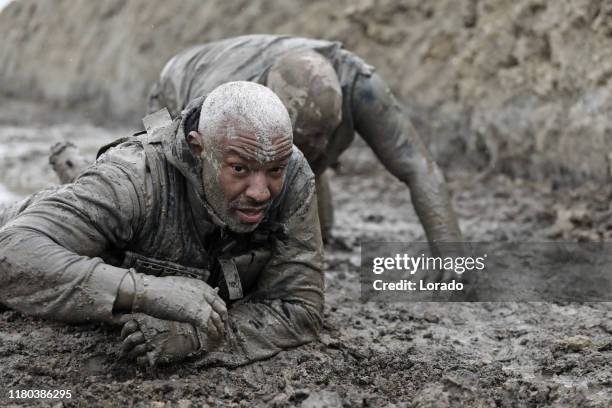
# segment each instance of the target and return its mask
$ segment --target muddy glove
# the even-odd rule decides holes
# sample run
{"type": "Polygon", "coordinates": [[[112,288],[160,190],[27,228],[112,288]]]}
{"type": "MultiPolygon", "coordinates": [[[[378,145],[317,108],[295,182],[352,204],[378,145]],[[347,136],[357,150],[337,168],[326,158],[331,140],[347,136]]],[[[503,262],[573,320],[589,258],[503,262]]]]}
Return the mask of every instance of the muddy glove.
{"type": "Polygon", "coordinates": [[[190,355],[201,350],[201,343],[198,332],[192,324],[158,319],[144,314],[137,313],[123,316],[124,325],[121,333],[122,343],[122,355],[130,359],[135,359],[139,365],[147,365],[154,366],[160,364],[172,363],[181,361],[190,355]]]}
{"type": "MultiPolygon", "coordinates": [[[[224,334],[224,323],[227,319],[227,310],[224,301],[218,296],[217,291],[201,280],[176,276],[160,277],[155,277],[132,272],[135,290],[132,305],[132,312],[142,313],[162,319],[179,322],[190,323],[202,333],[202,338],[222,338],[224,334]]],[[[208,347],[204,343],[202,347],[208,347]]]]}

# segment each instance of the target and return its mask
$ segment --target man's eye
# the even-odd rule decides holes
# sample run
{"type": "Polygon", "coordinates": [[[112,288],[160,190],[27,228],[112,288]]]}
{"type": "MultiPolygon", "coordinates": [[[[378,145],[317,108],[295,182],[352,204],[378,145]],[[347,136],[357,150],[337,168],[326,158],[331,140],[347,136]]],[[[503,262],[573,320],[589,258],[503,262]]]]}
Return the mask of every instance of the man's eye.
{"type": "Polygon", "coordinates": [[[245,172],[246,170],[246,168],[244,166],[240,165],[231,165],[232,170],[236,173],[240,173],[241,174],[245,172]]]}
{"type": "Polygon", "coordinates": [[[269,173],[275,176],[281,175],[284,169],[284,167],[278,166],[280,167],[276,167],[269,169],[269,173]]]}

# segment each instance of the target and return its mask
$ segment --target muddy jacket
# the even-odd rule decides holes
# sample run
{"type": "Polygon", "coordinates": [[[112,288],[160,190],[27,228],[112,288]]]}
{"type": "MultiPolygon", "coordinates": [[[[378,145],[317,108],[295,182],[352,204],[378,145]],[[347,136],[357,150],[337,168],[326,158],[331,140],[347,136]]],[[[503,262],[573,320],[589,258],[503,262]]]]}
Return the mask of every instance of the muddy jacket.
{"type": "Polygon", "coordinates": [[[288,166],[283,190],[273,202],[270,212],[254,232],[240,236],[230,233],[192,187],[198,170],[184,140],[183,117],[172,121],[163,116],[146,125],[148,134],[130,138],[106,150],[74,183],[35,196],[4,211],[4,222],[9,222],[0,229],[0,303],[25,313],[68,322],[115,321],[112,310],[120,282],[128,267],[135,267],[139,272],[160,275],[182,275],[199,278],[221,288],[220,294],[229,305],[229,326],[226,343],[220,351],[207,355],[206,360],[226,365],[237,365],[270,356],[282,349],[314,340],[320,327],[323,302],[323,275],[321,269],[321,239],[316,209],[314,177],[303,155],[295,148],[288,166]]]}
{"type": "Polygon", "coordinates": [[[443,176],[397,101],[387,86],[371,67],[354,54],[342,48],[342,43],[287,36],[259,35],[249,35],[209,43],[191,48],[173,57],[165,66],[158,81],[152,88],[149,99],[149,111],[156,111],[166,106],[175,115],[194,98],[205,95],[224,82],[239,80],[247,80],[266,85],[268,71],[277,59],[285,54],[303,50],[313,50],[327,58],[335,69],[343,93],[342,122],[330,139],[325,154],[310,165],[316,174],[320,174],[328,167],[336,162],[342,152],[348,148],[354,138],[355,130],[367,142],[384,166],[396,177],[409,186],[415,208],[430,241],[461,241],[461,235],[451,207],[443,176]]]}

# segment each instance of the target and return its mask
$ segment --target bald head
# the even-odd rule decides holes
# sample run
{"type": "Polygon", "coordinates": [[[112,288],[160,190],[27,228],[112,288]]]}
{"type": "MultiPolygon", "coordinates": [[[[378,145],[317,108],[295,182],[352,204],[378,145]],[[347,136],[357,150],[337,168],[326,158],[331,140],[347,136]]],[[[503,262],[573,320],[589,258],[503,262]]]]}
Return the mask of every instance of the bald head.
{"type": "Polygon", "coordinates": [[[330,135],[341,122],[342,112],[342,91],[334,68],[326,58],[314,51],[304,51],[286,55],[278,59],[269,70],[267,81],[267,86],[277,94],[284,104],[289,112],[294,130],[294,142],[305,154],[309,161],[324,150],[330,135]]]}
{"type": "Polygon", "coordinates": [[[272,142],[272,138],[282,138],[292,143],[292,131],[291,122],[287,111],[280,99],[269,89],[264,86],[252,82],[238,81],[224,84],[216,88],[207,96],[202,105],[198,131],[207,138],[219,139],[224,137],[233,138],[238,137],[237,130],[240,128],[247,129],[252,138],[263,146],[268,147],[272,142]]]}
{"type": "Polygon", "coordinates": [[[189,132],[186,139],[191,151],[199,157],[202,167],[202,185],[204,197],[216,215],[232,230],[239,233],[253,231],[263,219],[274,197],[279,194],[283,186],[285,171],[293,151],[291,119],[281,100],[269,88],[250,82],[239,81],[223,84],[211,92],[202,103],[198,130],[189,132]]]}

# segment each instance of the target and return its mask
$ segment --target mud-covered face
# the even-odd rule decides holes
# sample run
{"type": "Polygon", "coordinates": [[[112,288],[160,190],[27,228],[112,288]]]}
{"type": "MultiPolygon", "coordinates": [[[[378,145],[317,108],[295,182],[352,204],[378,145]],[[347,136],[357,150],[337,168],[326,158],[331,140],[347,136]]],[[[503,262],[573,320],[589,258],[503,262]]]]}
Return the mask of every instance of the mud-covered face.
{"type": "Polygon", "coordinates": [[[223,84],[213,90],[202,102],[197,129],[189,132],[185,137],[191,153],[197,157],[201,171],[199,180],[196,172],[191,174],[199,198],[206,202],[208,211],[214,213],[213,222],[224,225],[234,232],[246,233],[254,230],[264,218],[269,210],[273,200],[281,191],[285,176],[285,169],[291,156],[293,145],[291,120],[286,108],[276,94],[264,86],[246,81],[236,81],[223,84]]]}
{"type": "Polygon", "coordinates": [[[286,168],[292,152],[292,141],[283,134],[273,134],[263,137],[252,134],[252,128],[243,124],[233,124],[219,130],[226,134],[214,138],[211,154],[203,154],[203,182],[206,199],[218,215],[233,232],[244,233],[253,231],[264,218],[273,200],[280,192],[283,186],[286,168]]]}
{"type": "Polygon", "coordinates": [[[294,132],[294,143],[302,151],[309,162],[313,164],[325,151],[332,135],[341,122],[342,116],[342,92],[336,73],[329,61],[314,51],[281,57],[270,69],[267,79],[267,86],[275,92],[283,102],[288,111],[291,118],[294,132]]]}
{"type": "Polygon", "coordinates": [[[334,106],[333,100],[328,103],[320,105],[303,106],[299,111],[294,125],[294,144],[302,151],[309,163],[316,161],[326,150],[330,139],[341,122],[341,107],[338,105],[334,106]]]}

